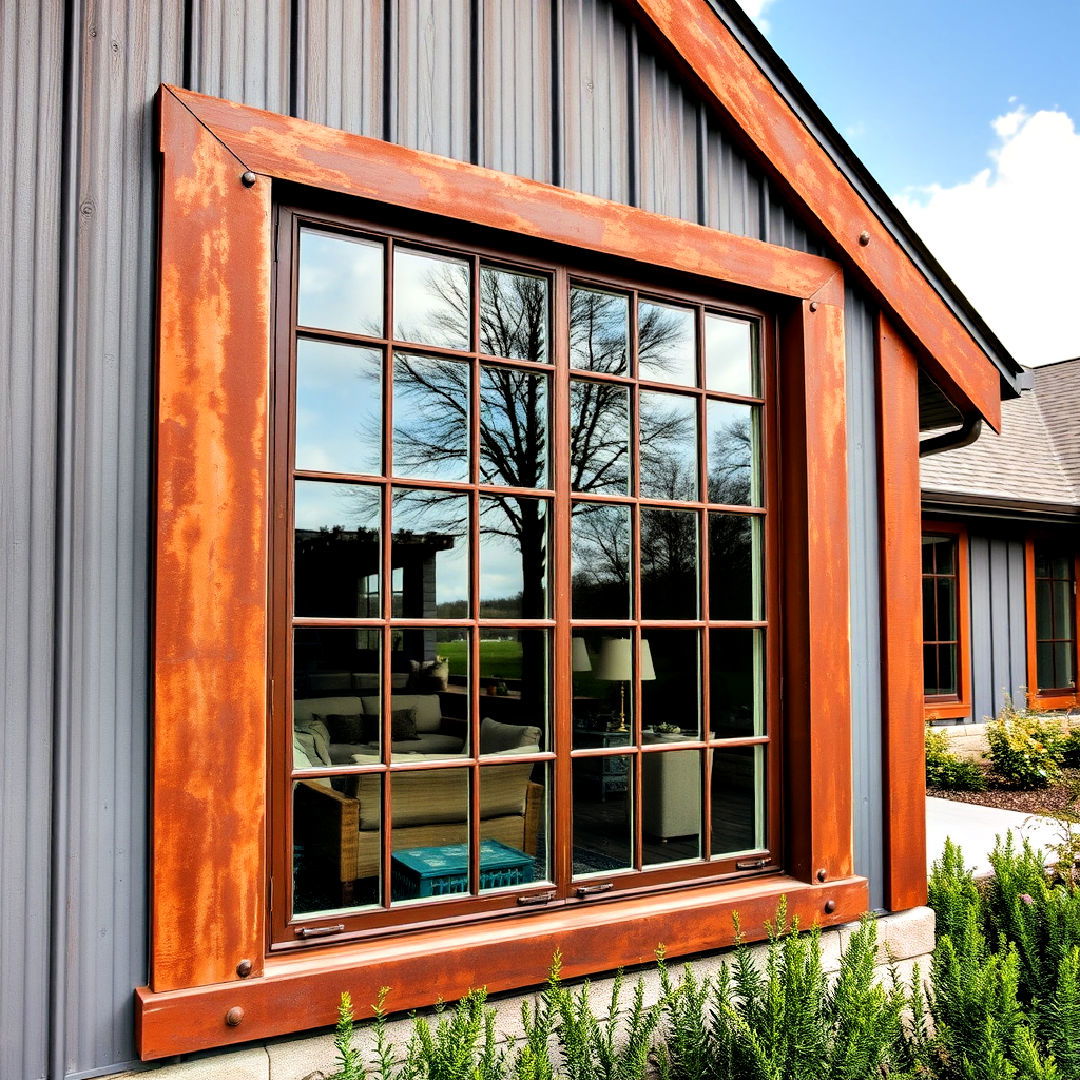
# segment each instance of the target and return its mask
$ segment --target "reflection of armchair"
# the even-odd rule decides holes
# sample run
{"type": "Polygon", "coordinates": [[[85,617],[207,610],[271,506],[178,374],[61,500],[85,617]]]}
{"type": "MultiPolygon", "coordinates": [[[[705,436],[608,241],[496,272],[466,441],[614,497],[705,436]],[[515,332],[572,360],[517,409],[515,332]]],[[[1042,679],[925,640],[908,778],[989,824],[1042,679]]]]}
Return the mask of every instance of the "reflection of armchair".
{"type": "MultiPolygon", "coordinates": [[[[359,776],[355,795],[344,794],[315,780],[298,782],[295,797],[295,835],[313,862],[334,865],[339,881],[347,888],[358,879],[378,875],[380,854],[381,783],[379,775],[367,774],[359,776]]],[[[467,769],[456,768],[397,773],[391,781],[394,849],[425,847],[467,842],[469,793],[467,769]]],[[[543,801],[543,788],[529,780],[534,764],[527,762],[482,769],[480,785],[480,838],[496,840],[535,856],[543,801]]]]}
{"type": "Polygon", "coordinates": [[[688,750],[643,754],[642,759],[642,802],[643,828],[646,833],[661,839],[699,834],[701,829],[701,758],[698,750],[688,750]]]}

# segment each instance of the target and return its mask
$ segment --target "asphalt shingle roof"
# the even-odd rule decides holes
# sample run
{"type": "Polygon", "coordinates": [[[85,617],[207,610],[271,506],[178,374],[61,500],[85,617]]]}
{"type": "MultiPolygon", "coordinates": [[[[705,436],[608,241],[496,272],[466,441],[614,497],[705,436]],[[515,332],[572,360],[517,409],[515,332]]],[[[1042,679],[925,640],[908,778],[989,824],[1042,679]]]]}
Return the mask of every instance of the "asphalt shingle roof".
{"type": "Polygon", "coordinates": [[[921,482],[924,493],[945,492],[1027,503],[1059,504],[1069,507],[1080,507],[1080,357],[1076,359],[1033,369],[1034,390],[1002,404],[1002,431],[1000,435],[985,429],[975,444],[921,459],[921,482]]]}

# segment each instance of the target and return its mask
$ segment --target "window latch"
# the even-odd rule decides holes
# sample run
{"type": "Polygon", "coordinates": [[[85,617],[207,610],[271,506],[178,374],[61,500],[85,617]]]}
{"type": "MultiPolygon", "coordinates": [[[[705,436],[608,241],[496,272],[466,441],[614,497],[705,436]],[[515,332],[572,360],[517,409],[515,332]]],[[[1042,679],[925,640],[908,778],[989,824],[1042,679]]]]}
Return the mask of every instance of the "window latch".
{"type": "Polygon", "coordinates": [[[580,898],[609,891],[613,889],[613,882],[605,882],[579,886],[576,889],[576,895],[580,898]]]}
{"type": "Polygon", "coordinates": [[[318,927],[306,927],[300,928],[295,931],[296,936],[305,939],[328,936],[343,932],[345,928],[344,924],[335,924],[337,925],[318,927]]]}
{"type": "Polygon", "coordinates": [[[518,896],[517,903],[523,906],[544,904],[556,899],[556,890],[549,890],[544,892],[518,896]]]}
{"type": "Polygon", "coordinates": [[[736,862],[736,870],[746,870],[759,869],[769,865],[770,861],[768,858],[760,858],[756,859],[736,862]]]}

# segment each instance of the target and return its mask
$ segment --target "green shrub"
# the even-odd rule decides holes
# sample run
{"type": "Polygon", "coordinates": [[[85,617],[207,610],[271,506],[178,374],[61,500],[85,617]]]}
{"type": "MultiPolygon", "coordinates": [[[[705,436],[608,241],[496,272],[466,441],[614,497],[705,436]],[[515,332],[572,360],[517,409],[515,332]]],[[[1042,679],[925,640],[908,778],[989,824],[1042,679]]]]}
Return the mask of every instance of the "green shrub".
{"type": "Polygon", "coordinates": [[[950,747],[950,740],[943,730],[926,726],[925,737],[926,780],[928,787],[945,790],[962,791],[983,791],[986,785],[983,772],[975,762],[961,759],[950,747]]]}
{"type": "Polygon", "coordinates": [[[992,770],[1004,782],[1021,788],[1041,788],[1056,782],[1061,778],[1061,766],[1069,740],[1060,720],[1029,711],[1017,709],[1010,700],[998,715],[987,727],[989,754],[992,770]]]}

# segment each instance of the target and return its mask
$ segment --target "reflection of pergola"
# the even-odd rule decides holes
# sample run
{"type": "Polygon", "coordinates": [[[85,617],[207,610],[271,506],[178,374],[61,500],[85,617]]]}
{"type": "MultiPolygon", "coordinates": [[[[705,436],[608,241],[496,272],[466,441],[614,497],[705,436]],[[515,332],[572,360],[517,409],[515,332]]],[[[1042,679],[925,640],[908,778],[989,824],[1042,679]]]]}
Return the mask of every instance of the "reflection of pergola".
{"type": "MultiPolygon", "coordinates": [[[[381,614],[376,603],[380,553],[380,535],[375,529],[348,530],[337,526],[330,529],[311,530],[297,529],[295,535],[297,610],[336,610],[340,608],[342,588],[357,588],[358,614],[375,618],[381,614]],[[371,597],[374,610],[365,610],[364,597],[371,597]]],[[[436,559],[439,553],[453,548],[455,537],[433,532],[418,534],[402,529],[392,537],[391,550],[391,571],[401,571],[400,583],[395,586],[394,615],[410,618],[436,618],[436,559]]]]}

